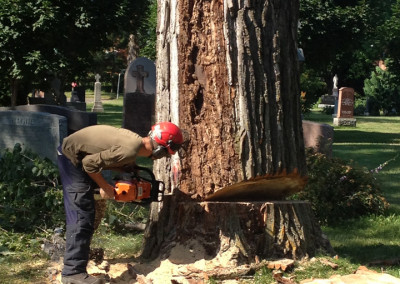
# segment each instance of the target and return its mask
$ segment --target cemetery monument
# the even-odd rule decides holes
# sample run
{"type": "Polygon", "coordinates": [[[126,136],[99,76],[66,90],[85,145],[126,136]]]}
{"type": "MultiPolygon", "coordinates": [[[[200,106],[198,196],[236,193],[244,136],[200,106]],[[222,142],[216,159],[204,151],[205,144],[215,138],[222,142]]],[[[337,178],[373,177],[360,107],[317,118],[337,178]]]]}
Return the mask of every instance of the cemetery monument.
{"type": "Polygon", "coordinates": [[[156,71],[154,62],[149,59],[141,57],[130,63],[125,73],[124,84],[123,126],[122,127],[137,133],[142,136],[146,136],[154,122],[155,95],[156,81],[156,71]]]}
{"type": "Polygon", "coordinates": [[[339,89],[338,106],[337,111],[337,115],[338,116],[334,117],[333,124],[336,126],[343,126],[341,125],[350,126],[356,126],[356,120],[353,116],[354,110],[354,89],[352,88],[344,87],[339,89]]]}
{"type": "Polygon", "coordinates": [[[95,77],[96,81],[94,87],[94,104],[92,108],[92,112],[103,112],[104,110],[101,99],[101,82],[99,81],[101,77],[98,73],[95,77]]]}

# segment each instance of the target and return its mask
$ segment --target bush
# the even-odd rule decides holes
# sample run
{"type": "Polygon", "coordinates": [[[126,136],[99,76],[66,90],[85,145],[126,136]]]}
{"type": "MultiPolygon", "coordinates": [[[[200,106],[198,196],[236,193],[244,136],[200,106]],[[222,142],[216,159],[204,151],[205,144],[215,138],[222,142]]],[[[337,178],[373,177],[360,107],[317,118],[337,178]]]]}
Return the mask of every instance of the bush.
{"type": "Polygon", "coordinates": [[[325,106],[322,111],[322,113],[329,115],[335,114],[334,113],[334,107],[330,106],[325,106]]]}
{"type": "Polygon", "coordinates": [[[307,158],[308,183],[303,191],[292,197],[299,200],[309,200],[317,217],[322,224],[331,225],[347,219],[355,218],[363,215],[378,214],[383,214],[388,207],[388,203],[382,195],[380,188],[372,173],[364,169],[354,167],[345,161],[335,158],[329,158],[322,154],[313,152],[313,150],[307,149],[307,158]]]}
{"type": "Polygon", "coordinates": [[[33,231],[39,228],[44,230],[48,228],[53,228],[64,224],[64,212],[61,186],[58,179],[58,168],[48,159],[42,159],[37,155],[27,150],[23,151],[20,144],[16,144],[12,152],[8,150],[2,153],[0,160],[0,226],[5,229],[10,229],[23,232],[33,231]]]}
{"type": "Polygon", "coordinates": [[[368,104],[371,109],[370,111],[374,116],[378,110],[382,110],[386,115],[395,114],[400,112],[400,89],[399,80],[398,76],[392,73],[388,70],[384,71],[378,67],[373,71],[370,78],[364,81],[364,92],[368,99],[368,104]]]}
{"type": "Polygon", "coordinates": [[[310,70],[307,70],[301,74],[300,79],[300,87],[302,92],[300,101],[303,114],[304,113],[308,113],[321,96],[326,93],[326,88],[327,90],[326,84],[323,80],[316,75],[310,70]]]}
{"type": "Polygon", "coordinates": [[[354,115],[357,116],[363,116],[365,114],[366,110],[366,99],[364,98],[357,98],[355,99],[354,108],[354,115]]]}

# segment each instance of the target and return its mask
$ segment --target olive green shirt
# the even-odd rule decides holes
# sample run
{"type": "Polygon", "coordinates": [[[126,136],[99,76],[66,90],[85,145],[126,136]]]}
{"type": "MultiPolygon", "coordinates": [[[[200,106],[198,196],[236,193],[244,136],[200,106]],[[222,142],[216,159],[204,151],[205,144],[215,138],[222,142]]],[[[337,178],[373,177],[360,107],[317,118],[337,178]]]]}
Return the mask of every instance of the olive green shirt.
{"type": "Polygon", "coordinates": [[[142,137],[135,133],[129,130],[105,125],[94,125],[82,129],[70,135],[63,140],[62,147],[63,154],[76,166],[81,163],[85,171],[89,173],[98,173],[105,169],[119,169],[134,164],[138,152],[142,145],[142,137]]]}

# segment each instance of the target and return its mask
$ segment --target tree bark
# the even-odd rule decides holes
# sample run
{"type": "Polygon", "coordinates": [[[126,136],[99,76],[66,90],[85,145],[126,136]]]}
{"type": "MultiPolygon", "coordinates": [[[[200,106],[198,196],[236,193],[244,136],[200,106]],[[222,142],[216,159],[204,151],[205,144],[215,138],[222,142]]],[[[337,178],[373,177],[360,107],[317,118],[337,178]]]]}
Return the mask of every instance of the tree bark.
{"type": "Polygon", "coordinates": [[[297,37],[298,1],[221,1],[182,0],[178,1],[159,1],[159,9],[157,79],[157,121],[170,120],[190,131],[191,141],[188,156],[181,161],[176,156],[171,161],[156,163],[155,169],[162,180],[170,180],[172,189],[179,184],[179,189],[185,193],[203,198],[227,186],[262,175],[297,172],[300,176],[304,176],[306,172],[301,121],[299,95],[299,81],[296,42],[297,37]]]}
{"type": "MultiPolygon", "coordinates": [[[[244,212],[271,206],[255,203],[205,203],[208,210],[201,204],[193,201],[215,200],[236,201],[234,197],[249,201],[278,200],[304,188],[306,168],[300,109],[298,64],[296,47],[299,1],[269,0],[240,1],[233,0],[158,0],[157,78],[156,121],[170,121],[189,131],[191,140],[185,158],[174,155],[171,159],[155,161],[154,171],[158,179],[163,180],[171,196],[162,203],[152,203],[150,222],[145,235],[144,257],[151,259],[167,248],[170,242],[177,239],[183,240],[186,220],[181,218],[186,214],[193,221],[196,210],[214,212],[196,221],[196,227],[212,230],[213,226],[229,226],[217,215],[222,211],[229,220],[231,208],[236,226],[248,220],[244,212]],[[223,198],[235,191],[239,193],[227,200],[223,198]],[[183,204],[192,201],[189,208],[183,204]]],[[[314,238],[304,241],[308,245],[289,244],[290,248],[285,252],[286,241],[275,243],[277,236],[268,237],[264,234],[257,245],[249,238],[242,255],[254,256],[253,251],[262,247],[262,256],[266,256],[278,246],[283,255],[302,256],[314,251],[319,245],[314,238]]],[[[275,212],[294,220],[287,222],[308,222],[307,226],[317,226],[311,218],[312,214],[308,204],[302,205],[305,216],[288,213],[297,211],[297,204],[283,208],[279,205],[275,212]]],[[[282,226],[278,229],[287,229],[287,241],[297,234],[302,235],[301,226],[294,225],[289,227],[282,226]]],[[[215,239],[222,235],[214,231],[211,234],[215,239]]],[[[236,230],[225,228],[230,236],[236,230]]],[[[248,231],[243,227],[237,233],[244,233],[248,231]]],[[[205,233],[202,238],[210,239],[205,233]]],[[[322,235],[316,231],[318,239],[322,235]]],[[[306,239],[313,234],[305,234],[306,239]]]]}

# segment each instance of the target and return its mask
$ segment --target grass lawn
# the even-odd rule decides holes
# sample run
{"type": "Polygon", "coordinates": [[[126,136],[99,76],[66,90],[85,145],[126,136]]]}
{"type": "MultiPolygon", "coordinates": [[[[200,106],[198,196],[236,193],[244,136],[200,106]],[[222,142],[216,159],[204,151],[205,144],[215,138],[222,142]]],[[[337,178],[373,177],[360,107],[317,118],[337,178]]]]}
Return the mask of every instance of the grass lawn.
{"type": "MultiPolygon", "coordinates": [[[[348,160],[354,164],[364,167],[369,170],[373,170],[382,165],[382,169],[374,175],[380,183],[385,196],[390,204],[390,208],[386,216],[372,216],[346,222],[336,227],[323,227],[338,255],[346,258],[350,264],[366,264],[377,263],[373,266],[378,270],[382,269],[387,271],[394,276],[400,277],[399,257],[400,253],[400,239],[398,235],[400,231],[400,128],[400,117],[357,117],[356,127],[334,127],[333,156],[348,160]],[[383,265],[380,261],[395,260],[393,265],[383,265]]],[[[317,109],[304,118],[308,120],[333,125],[332,115],[326,115],[317,109]]]]}
{"type": "MultiPolygon", "coordinates": [[[[369,170],[373,170],[383,164],[382,170],[375,174],[390,205],[390,211],[384,216],[370,216],[344,222],[337,226],[322,228],[338,255],[338,259],[329,259],[339,265],[338,269],[334,270],[318,262],[312,262],[297,264],[295,269],[289,273],[296,276],[295,281],[300,281],[309,278],[327,278],[335,274],[348,274],[354,272],[358,266],[365,265],[378,271],[384,271],[400,279],[400,239],[398,235],[400,231],[400,117],[357,117],[357,127],[334,127],[333,155],[350,161],[369,170]],[[388,265],[382,261],[394,262],[388,265]]],[[[2,232],[0,227],[0,242],[16,248],[13,252],[3,251],[0,245],[0,283],[46,283],[48,262],[47,257],[40,249],[38,240],[26,234],[19,235],[12,232],[2,232]]],[[[142,238],[142,234],[133,234],[117,235],[109,230],[106,226],[102,225],[92,238],[94,246],[99,245],[105,249],[106,257],[128,259],[140,250],[142,238]]],[[[98,123],[122,127],[122,111],[123,99],[121,95],[118,99],[104,94],[103,99],[104,113],[98,113],[98,123]]],[[[305,119],[332,125],[333,121],[332,117],[317,110],[305,116],[305,119]]],[[[254,279],[254,283],[276,283],[271,276],[271,271],[265,268],[258,272],[254,279]]],[[[87,97],[87,110],[91,111],[93,104],[93,96],[89,93],[87,97]]],[[[137,161],[140,165],[151,167],[151,161],[145,159],[137,161]]],[[[139,210],[133,210],[135,214],[144,213],[139,210]]]]}

